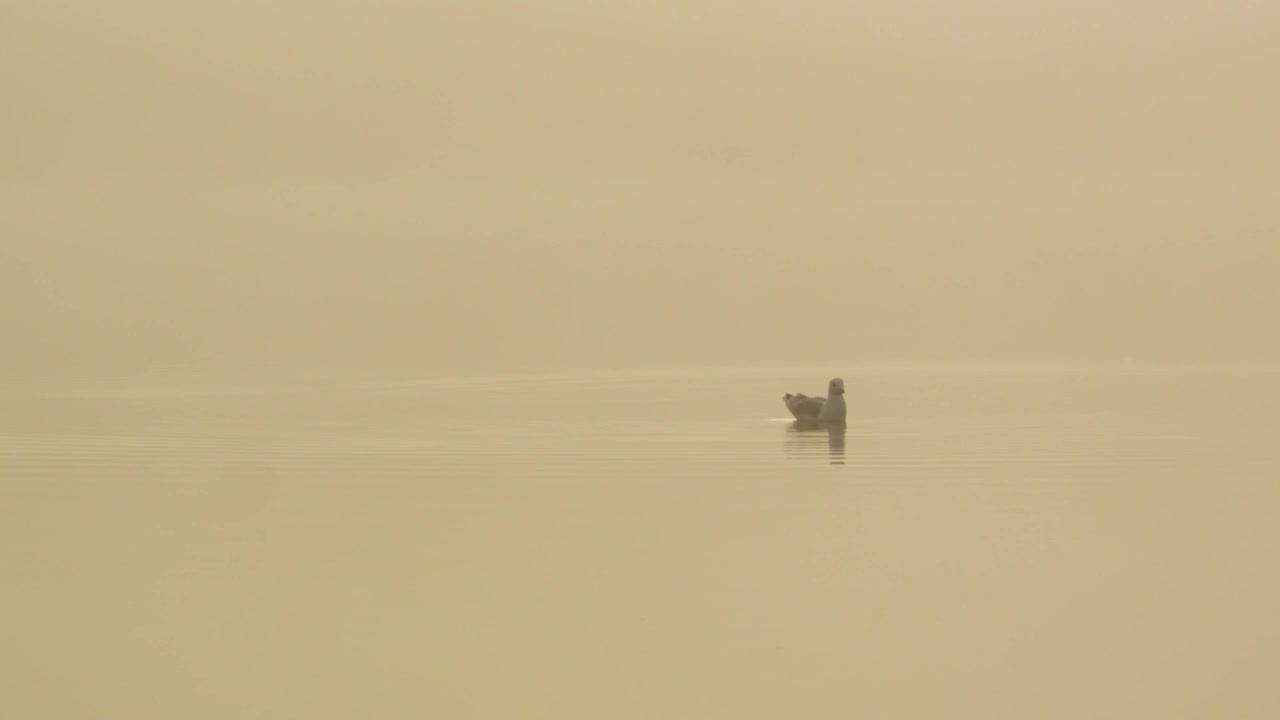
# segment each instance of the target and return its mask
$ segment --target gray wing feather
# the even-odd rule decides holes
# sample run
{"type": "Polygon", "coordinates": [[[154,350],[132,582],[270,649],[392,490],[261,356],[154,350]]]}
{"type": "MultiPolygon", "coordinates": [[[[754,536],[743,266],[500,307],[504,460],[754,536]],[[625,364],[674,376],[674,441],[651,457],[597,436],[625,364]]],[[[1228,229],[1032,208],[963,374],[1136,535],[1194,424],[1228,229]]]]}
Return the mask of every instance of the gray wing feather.
{"type": "Polygon", "coordinates": [[[795,394],[784,398],[787,407],[797,419],[816,419],[822,411],[826,401],[825,397],[809,397],[802,394],[795,394]]]}

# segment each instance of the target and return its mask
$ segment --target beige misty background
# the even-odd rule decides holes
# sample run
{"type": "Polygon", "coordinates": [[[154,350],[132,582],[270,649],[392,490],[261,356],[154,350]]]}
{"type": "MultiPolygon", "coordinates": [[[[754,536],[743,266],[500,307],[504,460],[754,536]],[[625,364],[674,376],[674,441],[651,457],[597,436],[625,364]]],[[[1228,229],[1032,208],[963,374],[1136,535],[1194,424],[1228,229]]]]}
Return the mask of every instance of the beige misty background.
{"type": "Polygon", "coordinates": [[[490,2],[11,2],[0,7],[0,183],[0,324],[5,382],[34,385],[136,377],[283,378],[297,376],[410,377],[650,366],[774,363],[1279,363],[1280,282],[1280,3],[1232,0],[998,2],[994,0],[490,2]]]}

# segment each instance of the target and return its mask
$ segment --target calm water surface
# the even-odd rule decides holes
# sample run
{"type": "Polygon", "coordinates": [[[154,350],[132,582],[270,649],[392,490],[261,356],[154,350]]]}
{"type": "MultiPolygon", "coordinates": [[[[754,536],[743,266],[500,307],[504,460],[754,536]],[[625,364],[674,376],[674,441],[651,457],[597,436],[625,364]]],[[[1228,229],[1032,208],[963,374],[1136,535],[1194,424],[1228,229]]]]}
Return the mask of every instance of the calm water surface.
{"type": "Polygon", "coordinates": [[[827,371],[784,368],[277,386],[158,385],[10,392],[0,418],[0,562],[3,573],[3,701],[16,717],[645,717],[1276,717],[1280,709],[1272,684],[1280,669],[1278,548],[1280,373],[1212,371],[847,370],[851,418],[842,433],[793,429],[779,396],[785,391],[821,392],[827,371]]]}

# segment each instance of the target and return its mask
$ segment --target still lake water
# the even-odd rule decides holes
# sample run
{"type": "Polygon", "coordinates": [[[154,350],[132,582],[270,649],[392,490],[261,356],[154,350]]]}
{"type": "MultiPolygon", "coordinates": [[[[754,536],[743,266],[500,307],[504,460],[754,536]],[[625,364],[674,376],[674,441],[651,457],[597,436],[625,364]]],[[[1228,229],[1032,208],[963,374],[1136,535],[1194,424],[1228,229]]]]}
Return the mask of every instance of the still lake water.
{"type": "Polygon", "coordinates": [[[73,392],[12,394],[0,416],[0,568],[4,577],[0,706],[12,717],[172,718],[285,717],[597,718],[810,717],[1260,718],[1280,716],[1280,570],[1280,445],[1280,372],[1163,370],[846,370],[851,416],[844,432],[796,432],[779,398],[785,391],[821,392],[827,370],[783,368],[627,373],[342,385],[105,387],[73,392]]]}

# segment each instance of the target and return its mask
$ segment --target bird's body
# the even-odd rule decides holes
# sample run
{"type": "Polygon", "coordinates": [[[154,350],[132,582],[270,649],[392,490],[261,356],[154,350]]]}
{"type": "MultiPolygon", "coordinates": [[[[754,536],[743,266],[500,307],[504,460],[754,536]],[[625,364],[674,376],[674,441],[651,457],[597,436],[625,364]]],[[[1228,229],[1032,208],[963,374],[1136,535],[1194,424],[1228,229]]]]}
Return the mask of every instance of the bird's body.
{"type": "Polygon", "coordinates": [[[787,408],[798,421],[804,421],[834,424],[845,424],[847,410],[844,398],[844,384],[842,378],[834,378],[829,382],[828,397],[812,397],[801,394],[786,394],[783,399],[787,408]]]}

